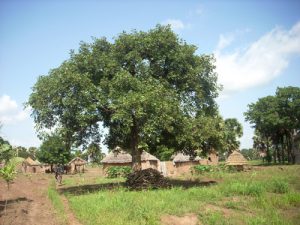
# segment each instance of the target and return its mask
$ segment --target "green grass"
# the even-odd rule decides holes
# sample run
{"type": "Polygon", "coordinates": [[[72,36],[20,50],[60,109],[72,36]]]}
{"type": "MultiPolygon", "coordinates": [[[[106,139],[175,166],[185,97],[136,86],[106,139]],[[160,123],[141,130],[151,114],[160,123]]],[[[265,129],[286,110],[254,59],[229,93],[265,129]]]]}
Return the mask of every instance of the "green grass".
{"type": "Polygon", "coordinates": [[[64,208],[64,206],[58,193],[55,188],[55,182],[53,181],[51,185],[48,188],[48,197],[51,201],[59,220],[60,224],[64,225],[67,224],[67,217],[64,208]]]}
{"type": "MultiPolygon", "coordinates": [[[[233,173],[225,173],[227,172],[201,174],[193,177],[193,179],[198,180],[207,179],[207,177],[218,177],[218,184],[206,187],[196,187],[185,189],[178,187],[166,190],[129,191],[124,188],[120,188],[112,190],[100,190],[93,193],[78,195],[66,194],[69,200],[71,208],[82,223],[87,225],[92,224],[114,224],[118,225],[133,224],[160,224],[160,216],[167,214],[181,216],[188,213],[195,213],[203,224],[297,224],[298,218],[296,213],[300,211],[300,192],[298,188],[300,181],[300,166],[284,166],[282,170],[276,166],[272,166],[259,170],[254,170],[249,172],[233,173]],[[295,215],[289,214],[290,211],[296,212],[295,215]],[[206,210],[213,205],[212,210],[206,210]]],[[[112,182],[112,179],[99,178],[98,183],[112,182]]],[[[123,180],[117,180],[114,182],[120,182],[123,180]]]]}

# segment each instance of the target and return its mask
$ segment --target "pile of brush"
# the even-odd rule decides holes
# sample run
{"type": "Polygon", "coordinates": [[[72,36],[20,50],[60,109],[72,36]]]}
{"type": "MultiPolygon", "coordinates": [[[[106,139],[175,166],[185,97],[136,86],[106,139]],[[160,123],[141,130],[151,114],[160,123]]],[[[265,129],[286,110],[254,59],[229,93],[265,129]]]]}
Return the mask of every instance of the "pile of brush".
{"type": "Polygon", "coordinates": [[[126,183],[125,183],[128,188],[133,190],[152,189],[166,188],[170,187],[170,185],[166,178],[165,178],[161,175],[159,171],[158,171],[154,169],[150,168],[144,170],[136,171],[128,175],[127,178],[126,183]]]}

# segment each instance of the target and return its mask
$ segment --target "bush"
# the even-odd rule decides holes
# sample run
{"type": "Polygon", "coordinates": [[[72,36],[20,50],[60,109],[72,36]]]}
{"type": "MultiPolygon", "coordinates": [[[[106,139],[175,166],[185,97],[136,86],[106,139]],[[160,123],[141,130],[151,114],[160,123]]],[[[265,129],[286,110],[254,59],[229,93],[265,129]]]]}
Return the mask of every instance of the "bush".
{"type": "Polygon", "coordinates": [[[131,167],[127,166],[115,166],[113,167],[109,167],[107,170],[107,177],[109,178],[113,178],[122,177],[126,178],[128,174],[130,174],[132,171],[131,167]]]}
{"type": "Polygon", "coordinates": [[[193,167],[193,168],[196,173],[200,173],[201,174],[205,172],[212,172],[214,170],[212,166],[208,165],[197,165],[193,167]]]}
{"type": "Polygon", "coordinates": [[[217,166],[207,165],[197,165],[193,167],[193,171],[197,174],[201,174],[207,172],[236,172],[236,168],[233,166],[229,166],[222,164],[221,164],[217,166]]]}
{"type": "Polygon", "coordinates": [[[289,190],[289,186],[287,182],[283,180],[279,179],[275,180],[274,179],[271,183],[271,186],[272,192],[277,193],[284,194],[282,193],[287,193],[289,190]]]}

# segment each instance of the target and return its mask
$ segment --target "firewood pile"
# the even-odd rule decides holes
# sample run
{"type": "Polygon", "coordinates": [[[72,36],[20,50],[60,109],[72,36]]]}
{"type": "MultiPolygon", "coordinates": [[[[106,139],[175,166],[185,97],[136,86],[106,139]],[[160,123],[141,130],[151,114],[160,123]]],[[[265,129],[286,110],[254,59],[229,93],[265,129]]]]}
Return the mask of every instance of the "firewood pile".
{"type": "Polygon", "coordinates": [[[152,189],[165,188],[170,187],[170,185],[168,181],[161,175],[159,171],[158,171],[154,169],[150,168],[144,170],[136,171],[132,173],[127,176],[126,185],[128,187],[133,190],[152,189]]]}

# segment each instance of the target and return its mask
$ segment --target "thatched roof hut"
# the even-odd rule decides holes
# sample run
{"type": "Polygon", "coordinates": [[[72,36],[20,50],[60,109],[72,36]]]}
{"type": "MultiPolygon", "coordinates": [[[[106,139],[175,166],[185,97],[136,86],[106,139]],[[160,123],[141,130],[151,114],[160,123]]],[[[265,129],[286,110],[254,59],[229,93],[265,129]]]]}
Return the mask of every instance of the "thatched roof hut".
{"type": "Polygon", "coordinates": [[[147,169],[149,168],[158,169],[160,160],[156,158],[156,157],[145,151],[143,151],[141,155],[141,161],[142,169],[147,169]]]}
{"type": "Polygon", "coordinates": [[[85,164],[87,164],[87,161],[79,157],[76,157],[72,159],[68,164],[70,168],[68,172],[74,173],[79,172],[84,172],[85,168],[85,164]]]}
{"type": "Polygon", "coordinates": [[[232,151],[234,152],[230,154],[226,161],[226,165],[244,165],[248,164],[247,160],[244,157],[239,151],[232,151]]]}
{"type": "Polygon", "coordinates": [[[141,155],[141,161],[158,161],[160,160],[156,158],[156,157],[145,151],[143,151],[141,155]]]}
{"type": "MultiPolygon", "coordinates": [[[[131,166],[132,162],[132,156],[121,148],[117,146],[115,149],[114,149],[101,161],[103,165],[103,169],[104,169],[110,166],[131,166]]],[[[141,155],[142,169],[151,168],[156,168],[158,167],[159,159],[149,153],[145,151],[143,151],[141,155]]]]}
{"type": "Polygon", "coordinates": [[[174,175],[179,175],[189,173],[191,172],[191,168],[196,165],[199,165],[199,162],[201,158],[197,156],[198,157],[193,157],[189,155],[186,155],[180,152],[181,153],[176,154],[173,160],[173,165],[175,170],[174,175]]]}
{"type": "Polygon", "coordinates": [[[117,146],[117,147],[112,150],[101,162],[103,165],[103,169],[106,169],[107,167],[114,166],[131,166],[132,160],[132,156],[121,148],[117,146]]]}
{"type": "Polygon", "coordinates": [[[173,160],[174,163],[180,163],[187,162],[196,161],[196,162],[200,160],[201,158],[199,156],[193,157],[189,155],[186,155],[180,152],[181,153],[176,154],[173,160]]]}
{"type": "Polygon", "coordinates": [[[132,161],[132,156],[119,147],[117,147],[109,153],[101,162],[104,164],[118,164],[131,163],[132,161]]]}
{"type": "Polygon", "coordinates": [[[43,172],[43,167],[41,163],[39,161],[35,160],[34,160],[30,157],[26,158],[22,163],[22,169],[24,173],[28,172],[32,173],[43,172]]]}
{"type": "Polygon", "coordinates": [[[236,151],[232,151],[234,152],[230,154],[226,161],[226,165],[233,166],[234,166],[239,170],[243,170],[243,166],[248,164],[247,160],[245,158],[239,151],[235,150],[236,151]]]}
{"type": "Polygon", "coordinates": [[[30,157],[29,157],[25,159],[23,163],[24,163],[31,166],[40,166],[41,164],[38,160],[34,160],[30,157]]]}

